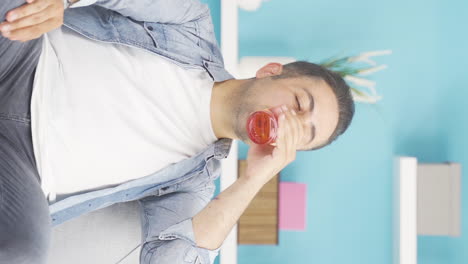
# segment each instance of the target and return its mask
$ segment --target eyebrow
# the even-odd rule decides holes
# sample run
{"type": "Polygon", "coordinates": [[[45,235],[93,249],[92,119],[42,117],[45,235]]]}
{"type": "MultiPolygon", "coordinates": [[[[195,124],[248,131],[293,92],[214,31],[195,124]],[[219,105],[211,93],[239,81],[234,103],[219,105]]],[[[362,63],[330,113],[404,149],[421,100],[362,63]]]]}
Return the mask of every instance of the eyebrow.
{"type": "MultiPolygon", "coordinates": [[[[308,97],[310,102],[309,104],[310,106],[309,111],[312,112],[313,112],[315,104],[314,101],[314,99],[311,93],[306,88],[302,87],[302,88],[308,97]]],[[[316,134],[315,131],[316,130],[314,125],[312,126],[311,127],[311,138],[306,144],[306,146],[310,144],[314,139],[316,134]]]]}

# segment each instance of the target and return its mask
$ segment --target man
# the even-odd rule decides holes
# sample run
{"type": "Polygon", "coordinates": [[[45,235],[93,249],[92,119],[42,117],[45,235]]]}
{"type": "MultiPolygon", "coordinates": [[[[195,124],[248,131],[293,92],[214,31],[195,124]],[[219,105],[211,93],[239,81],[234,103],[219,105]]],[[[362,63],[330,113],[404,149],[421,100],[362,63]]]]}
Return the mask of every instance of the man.
{"type": "Polygon", "coordinates": [[[259,189],[284,167],[295,159],[296,151],[316,149],[329,144],[347,129],[355,111],[348,86],[338,75],[311,63],[301,62],[284,65],[271,63],[258,70],[255,79],[236,80],[224,70],[221,56],[215,40],[209,9],[198,1],[182,0],[155,0],[151,1],[123,0],[81,0],[65,11],[60,0],[14,0],[0,5],[0,16],[6,20],[0,24],[0,192],[0,263],[46,263],[51,227],[78,216],[120,202],[138,200],[141,206],[142,238],[140,263],[212,263],[228,233],[259,189]],[[239,139],[250,145],[246,174],[213,200],[214,180],[220,175],[220,160],[227,156],[232,139],[239,139]],[[250,112],[271,108],[279,118],[278,138],[272,145],[256,145],[248,138],[245,125],[250,112]]]}

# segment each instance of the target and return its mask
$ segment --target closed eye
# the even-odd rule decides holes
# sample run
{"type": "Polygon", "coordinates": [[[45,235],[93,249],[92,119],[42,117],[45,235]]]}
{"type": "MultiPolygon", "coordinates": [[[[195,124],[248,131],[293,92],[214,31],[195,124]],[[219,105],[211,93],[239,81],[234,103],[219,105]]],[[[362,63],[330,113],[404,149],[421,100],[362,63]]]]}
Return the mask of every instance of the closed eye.
{"type": "Polygon", "coordinates": [[[301,111],[301,106],[299,101],[297,95],[295,95],[295,98],[297,106],[298,111],[301,111]]]}

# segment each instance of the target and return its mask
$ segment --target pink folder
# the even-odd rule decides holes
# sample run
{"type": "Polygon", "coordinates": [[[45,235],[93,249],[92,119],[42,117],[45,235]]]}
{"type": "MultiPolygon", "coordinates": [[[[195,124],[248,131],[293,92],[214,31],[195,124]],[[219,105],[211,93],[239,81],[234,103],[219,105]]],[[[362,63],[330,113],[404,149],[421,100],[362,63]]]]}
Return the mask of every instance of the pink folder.
{"type": "Polygon", "coordinates": [[[305,230],[306,214],[306,184],[287,182],[279,182],[279,230],[305,230]]]}

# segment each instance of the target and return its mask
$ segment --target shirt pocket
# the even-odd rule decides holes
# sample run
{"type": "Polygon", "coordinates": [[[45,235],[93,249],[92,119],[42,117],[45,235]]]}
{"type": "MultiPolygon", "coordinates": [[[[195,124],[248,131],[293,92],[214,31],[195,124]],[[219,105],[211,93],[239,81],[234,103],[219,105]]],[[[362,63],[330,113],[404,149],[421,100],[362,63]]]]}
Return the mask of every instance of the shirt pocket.
{"type": "Polygon", "coordinates": [[[177,187],[178,191],[187,192],[196,192],[204,188],[207,184],[207,183],[211,181],[210,176],[210,175],[206,169],[205,170],[206,166],[200,171],[196,172],[192,177],[181,182],[176,185],[178,185],[177,187]]]}
{"type": "MultiPolygon", "coordinates": [[[[183,65],[196,65],[200,66],[204,57],[203,51],[200,44],[201,41],[197,22],[189,22],[181,25],[171,24],[162,24],[158,23],[144,22],[143,25],[149,35],[153,40],[157,48],[157,52],[168,58],[176,61],[183,65]]],[[[211,60],[211,55],[205,55],[206,59],[211,60]]]]}
{"type": "Polygon", "coordinates": [[[155,48],[160,48],[168,46],[165,43],[164,29],[162,24],[156,23],[147,22],[143,22],[143,27],[147,33],[151,38],[154,42],[155,48]]]}
{"type": "Polygon", "coordinates": [[[180,191],[184,191],[184,192],[197,190],[206,184],[206,183],[210,178],[209,173],[207,169],[206,162],[201,162],[198,166],[191,171],[187,173],[181,177],[171,181],[164,184],[159,188],[155,194],[155,196],[160,196],[180,191]]]}
{"type": "Polygon", "coordinates": [[[168,24],[163,24],[162,27],[164,30],[165,39],[167,44],[178,49],[197,46],[200,47],[200,36],[198,22],[188,22],[182,25],[168,24]]]}

